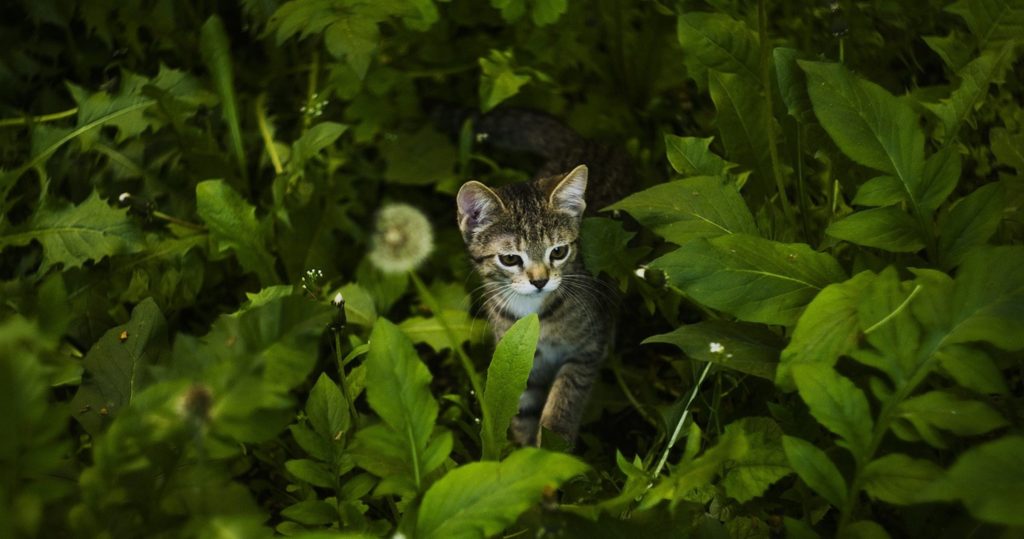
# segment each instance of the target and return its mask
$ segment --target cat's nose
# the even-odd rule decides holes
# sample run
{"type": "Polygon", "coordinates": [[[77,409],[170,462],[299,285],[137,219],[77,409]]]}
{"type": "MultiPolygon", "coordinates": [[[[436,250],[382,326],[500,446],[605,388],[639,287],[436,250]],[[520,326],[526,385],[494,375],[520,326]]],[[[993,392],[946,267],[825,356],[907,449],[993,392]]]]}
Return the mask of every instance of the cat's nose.
{"type": "Polygon", "coordinates": [[[530,283],[534,285],[538,290],[542,290],[546,284],[549,280],[550,279],[544,278],[542,279],[530,280],[530,283]]]}

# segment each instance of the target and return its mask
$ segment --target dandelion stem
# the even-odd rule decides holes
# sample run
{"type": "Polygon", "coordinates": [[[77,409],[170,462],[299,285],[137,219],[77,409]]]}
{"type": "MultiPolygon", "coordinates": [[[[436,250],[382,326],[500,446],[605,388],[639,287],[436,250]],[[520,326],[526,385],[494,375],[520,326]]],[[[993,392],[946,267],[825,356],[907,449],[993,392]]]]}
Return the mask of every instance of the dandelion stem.
{"type": "Polygon", "coordinates": [[[653,479],[657,478],[667,461],[669,453],[674,446],[678,439],[685,421],[688,416],[690,408],[696,397],[702,384],[710,370],[712,363],[707,362],[697,382],[694,386],[690,396],[678,421],[663,453],[652,475],[652,482],[647,488],[653,487],[653,479]]]}
{"type": "Polygon", "coordinates": [[[266,97],[266,93],[261,93],[258,97],[256,101],[255,107],[258,125],[262,137],[276,174],[279,175],[284,172],[282,164],[275,147],[272,135],[269,130],[264,105],[266,97]]]}
{"type": "Polygon", "coordinates": [[[333,330],[334,336],[334,346],[338,367],[339,379],[342,393],[347,403],[353,423],[353,431],[359,428],[360,423],[360,419],[349,390],[344,364],[341,351],[341,330],[337,328],[333,330]]]}

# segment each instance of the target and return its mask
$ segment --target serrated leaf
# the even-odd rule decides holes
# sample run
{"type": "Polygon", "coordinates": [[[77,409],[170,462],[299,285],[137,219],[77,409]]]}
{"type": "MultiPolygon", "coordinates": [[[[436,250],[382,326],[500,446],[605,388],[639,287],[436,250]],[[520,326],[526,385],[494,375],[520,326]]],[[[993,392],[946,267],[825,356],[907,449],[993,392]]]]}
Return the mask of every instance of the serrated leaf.
{"type": "Polygon", "coordinates": [[[709,149],[714,137],[701,138],[693,137],[680,137],[666,133],[665,137],[666,155],[671,165],[675,171],[686,176],[706,176],[717,177],[724,176],[736,165],[725,160],[709,149]]]}
{"type": "Polygon", "coordinates": [[[636,234],[625,229],[620,221],[598,217],[587,217],[582,221],[579,236],[581,244],[580,251],[583,257],[585,267],[595,276],[605,274],[618,280],[620,290],[625,290],[632,275],[641,261],[650,251],[650,247],[640,246],[631,248],[627,245],[636,234]]]}
{"type": "Polygon", "coordinates": [[[159,308],[152,299],[147,299],[134,308],[130,319],[126,324],[109,329],[90,349],[82,362],[87,374],[71,402],[75,417],[90,434],[97,435],[124,409],[130,405],[135,396],[150,380],[148,369],[157,364],[168,351],[168,341],[166,322],[159,308]]]}
{"type": "Polygon", "coordinates": [[[779,336],[760,325],[721,321],[705,321],[694,324],[684,325],[669,333],[651,336],[644,340],[642,344],[655,343],[666,343],[675,345],[685,352],[690,358],[713,363],[747,374],[773,380],[783,341],[779,336]],[[719,351],[713,351],[709,343],[717,343],[723,348],[719,351]]]}
{"type": "Polygon", "coordinates": [[[199,49],[204,63],[212,76],[213,84],[220,99],[224,119],[227,124],[231,141],[230,148],[238,166],[241,177],[247,181],[248,170],[245,150],[242,139],[240,120],[235,92],[232,61],[228,37],[222,21],[217,15],[212,15],[203,25],[200,30],[199,49]]]}
{"type": "Polygon", "coordinates": [[[939,225],[939,255],[940,265],[948,270],[957,266],[963,258],[971,249],[984,244],[994,235],[1003,218],[1003,211],[1006,201],[1005,189],[1001,183],[991,183],[977,189],[956,203],[939,225]]]}
{"type": "Polygon", "coordinates": [[[486,384],[481,402],[481,406],[485,411],[481,428],[481,441],[483,448],[483,460],[495,460],[499,458],[502,450],[507,444],[507,433],[512,418],[518,410],[520,396],[526,388],[527,380],[532,369],[540,328],[539,319],[534,313],[515,322],[498,343],[487,372],[486,384]]]}
{"type": "Polygon", "coordinates": [[[206,180],[196,185],[197,212],[210,229],[211,237],[216,243],[220,251],[233,250],[243,268],[258,275],[261,283],[266,286],[278,282],[274,264],[274,259],[267,249],[263,231],[255,215],[255,207],[243,198],[223,180],[206,180]]]}
{"type": "Polygon", "coordinates": [[[810,302],[798,321],[788,344],[782,353],[776,381],[781,388],[789,390],[795,388],[791,370],[793,366],[803,363],[819,363],[833,367],[840,356],[847,354],[856,346],[860,330],[857,313],[861,298],[876,275],[866,270],[844,282],[828,285],[810,302]]]}
{"type": "Polygon", "coordinates": [[[380,37],[377,21],[365,15],[357,13],[353,13],[334,20],[324,33],[324,41],[329,52],[337,59],[346,59],[361,80],[365,77],[377,48],[380,37]]]}
{"type": "Polygon", "coordinates": [[[939,117],[944,130],[944,136],[948,139],[956,137],[962,125],[983,102],[988,95],[990,85],[1002,83],[1011,58],[1014,44],[1008,43],[998,50],[987,51],[956,72],[961,82],[949,97],[936,104],[926,104],[925,106],[939,117]]]}
{"type": "Polygon", "coordinates": [[[923,494],[923,498],[938,500],[960,500],[974,517],[984,521],[1013,526],[1024,526],[1024,512],[1019,511],[1024,504],[1024,491],[1019,486],[1024,483],[1024,436],[1011,435],[970,449],[962,454],[949,469],[944,477],[936,482],[923,494]]]}
{"type": "Polygon", "coordinates": [[[832,237],[860,245],[878,248],[892,252],[915,252],[925,247],[916,221],[906,212],[895,206],[890,206],[859,211],[831,224],[825,232],[832,237]]]}
{"type": "Polygon", "coordinates": [[[1016,246],[977,248],[964,258],[956,277],[952,303],[953,325],[945,340],[946,344],[980,341],[987,341],[1003,349],[1016,350],[1024,348],[1024,274],[1019,269],[1024,266],[1024,247],[1016,246]]]}
{"type": "Polygon", "coordinates": [[[27,245],[34,240],[39,242],[43,249],[43,257],[37,273],[44,274],[55,265],[60,264],[66,269],[81,267],[87,262],[100,260],[112,255],[139,252],[144,246],[139,230],[128,216],[126,209],[114,209],[101,199],[95,190],[87,199],[77,206],[50,203],[38,209],[27,223],[14,228],[8,233],[0,236],[0,247],[27,245]]]}
{"type": "Polygon", "coordinates": [[[782,430],[773,419],[760,417],[748,417],[733,422],[726,426],[726,436],[731,431],[745,438],[745,449],[724,465],[721,484],[727,495],[742,503],[762,495],[774,483],[792,472],[782,445],[782,430]]]}
{"type": "Polygon", "coordinates": [[[915,459],[901,453],[893,453],[874,460],[865,466],[862,475],[864,490],[873,498],[897,505],[906,505],[917,503],[920,493],[943,473],[942,468],[929,460],[915,459]]]}
{"type": "Polygon", "coordinates": [[[540,500],[546,488],[555,487],[586,470],[585,464],[571,456],[533,448],[521,448],[501,462],[477,462],[464,465],[449,472],[435,483],[425,494],[417,518],[415,536],[424,539],[444,539],[484,538],[496,534],[515,521],[518,516],[540,500]]]}
{"type": "Polygon", "coordinates": [[[743,234],[732,234],[709,239],[697,239],[654,261],[650,267],[664,271],[670,284],[680,288],[695,300],[715,309],[727,312],[744,321],[786,325],[794,324],[804,308],[822,288],[831,283],[846,280],[843,271],[835,260],[828,254],[815,252],[805,244],[786,244],[743,234]]]}
{"type": "Polygon", "coordinates": [[[897,178],[906,192],[912,207],[918,206],[920,197],[929,188],[923,180],[924,158],[924,133],[918,125],[918,116],[906,102],[893,96],[876,84],[857,78],[840,64],[797,61],[808,77],[808,91],[818,120],[841,150],[856,162],[897,178]]]}
{"type": "Polygon", "coordinates": [[[297,478],[312,485],[325,488],[336,488],[336,475],[329,470],[322,463],[307,459],[296,459],[294,460],[289,460],[284,463],[286,470],[297,478]]]}
{"type": "Polygon", "coordinates": [[[837,373],[832,367],[821,364],[801,364],[793,366],[793,374],[799,394],[807,404],[812,415],[817,421],[842,438],[837,444],[847,448],[857,460],[866,458],[872,437],[873,421],[867,399],[862,390],[847,378],[837,373]]]}
{"type": "Polygon", "coordinates": [[[1024,32],[1024,3],[1020,0],[959,0],[945,9],[964,18],[971,32],[975,36],[979,50],[983,51],[1000,49],[1006,44],[1019,38],[1024,32]]]}
{"type": "Polygon", "coordinates": [[[802,439],[789,436],[783,436],[782,441],[787,460],[799,477],[810,487],[835,507],[843,507],[846,499],[848,488],[844,479],[835,465],[821,449],[802,439]]]}
{"type": "Polygon", "coordinates": [[[531,76],[518,72],[513,64],[514,58],[511,52],[492,50],[487,58],[480,58],[481,75],[479,91],[481,110],[485,112],[489,111],[505,100],[518,93],[520,88],[531,81],[531,76]]]}
{"type": "Polygon", "coordinates": [[[612,205],[608,209],[626,211],[642,224],[667,240],[682,245],[696,238],[709,238],[722,235],[739,233],[757,235],[757,229],[753,217],[736,188],[724,179],[715,177],[696,177],[666,183],[635,193],[612,205]]]}

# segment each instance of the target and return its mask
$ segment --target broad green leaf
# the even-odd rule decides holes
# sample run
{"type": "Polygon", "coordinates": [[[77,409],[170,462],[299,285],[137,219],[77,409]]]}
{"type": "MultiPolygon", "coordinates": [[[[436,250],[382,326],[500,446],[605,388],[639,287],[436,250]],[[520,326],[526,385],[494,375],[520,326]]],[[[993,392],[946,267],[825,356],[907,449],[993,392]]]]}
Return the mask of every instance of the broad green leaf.
{"type": "Polygon", "coordinates": [[[337,439],[349,429],[350,421],[348,406],[340,389],[326,374],[321,374],[309,395],[305,408],[306,414],[315,431],[326,439],[337,439]]]}
{"type": "Polygon", "coordinates": [[[381,145],[380,151],[387,163],[384,175],[388,181],[402,184],[419,185],[435,184],[452,177],[457,159],[457,151],[450,141],[444,136],[428,126],[412,133],[402,133],[395,135],[393,139],[381,145]]]}
{"type": "Polygon", "coordinates": [[[962,164],[959,152],[951,147],[946,147],[929,156],[926,161],[923,173],[923,186],[919,199],[920,206],[929,212],[933,211],[941,205],[955,188],[960,180],[962,164]]]}
{"type": "Polygon", "coordinates": [[[61,264],[65,270],[81,267],[88,261],[97,261],[112,255],[139,252],[144,246],[140,232],[128,216],[126,209],[114,209],[101,199],[95,190],[87,199],[77,206],[49,203],[37,209],[29,221],[0,235],[0,247],[27,245],[34,240],[39,242],[43,249],[43,256],[38,271],[40,276],[56,265],[61,264]]]}
{"type": "Polygon", "coordinates": [[[872,461],[865,466],[862,473],[863,489],[873,498],[897,505],[909,505],[917,502],[920,494],[936,479],[942,475],[943,469],[929,460],[915,459],[901,453],[893,453],[872,461]]]}
{"type": "Polygon", "coordinates": [[[675,135],[665,134],[666,155],[671,165],[675,171],[685,176],[702,176],[721,177],[726,175],[736,165],[725,160],[709,149],[714,137],[701,138],[693,137],[680,137],[675,135]]]}
{"type": "Polygon", "coordinates": [[[939,225],[939,253],[940,265],[947,270],[957,266],[963,258],[971,249],[986,243],[996,231],[1003,218],[1003,209],[1006,203],[1005,189],[1001,183],[991,183],[981,187],[957,202],[939,225]]]}
{"type": "MultiPolygon", "coordinates": [[[[414,344],[425,343],[437,352],[452,348],[452,344],[447,331],[438,318],[434,317],[409,317],[397,326],[414,344]]],[[[486,322],[475,319],[463,310],[453,310],[449,309],[442,311],[443,320],[454,335],[458,345],[468,342],[481,342],[487,327],[486,322]]]]}
{"type": "Polygon", "coordinates": [[[651,336],[644,340],[642,344],[657,343],[666,343],[676,345],[690,358],[712,363],[747,374],[771,380],[775,378],[775,371],[783,341],[778,335],[760,325],[721,321],[704,321],[694,324],[684,325],[669,333],[651,336]]]}
{"type": "Polygon", "coordinates": [[[501,462],[484,461],[466,464],[449,472],[430,487],[424,496],[418,513],[415,536],[424,539],[445,539],[482,538],[493,536],[514,522],[517,517],[541,499],[545,489],[555,487],[586,470],[585,464],[571,456],[533,448],[521,448],[501,462]]]}
{"type": "Polygon", "coordinates": [[[946,8],[946,10],[963,17],[977,42],[978,49],[982,51],[1001,49],[1004,45],[1020,38],[1024,31],[1024,3],[1020,0],[959,0],[946,8]]]}
{"type": "MultiPolygon", "coordinates": [[[[119,143],[129,138],[136,137],[152,125],[144,116],[146,107],[134,107],[148,100],[141,96],[138,90],[131,87],[127,80],[122,83],[120,92],[115,96],[104,91],[90,92],[73,84],[67,83],[69,91],[79,108],[78,113],[77,126],[89,125],[103,118],[107,118],[106,124],[118,130],[114,141],[119,143]],[[130,110],[132,111],[113,117],[108,117],[112,112],[130,110]]],[[[78,140],[83,150],[92,150],[100,136],[98,129],[82,132],[78,140]]],[[[125,76],[134,76],[127,72],[125,76]]]]}
{"type": "Polygon", "coordinates": [[[299,170],[307,160],[335,142],[346,130],[348,126],[333,122],[321,122],[304,132],[300,138],[293,143],[290,163],[299,170]]]}
{"type": "Polygon", "coordinates": [[[331,55],[338,59],[345,59],[360,79],[364,79],[375,54],[380,38],[379,28],[375,19],[357,11],[344,16],[335,18],[333,23],[324,31],[324,43],[331,55]]]}
{"type": "Polygon", "coordinates": [[[850,353],[857,361],[884,371],[895,384],[900,385],[908,382],[927,360],[927,349],[921,346],[922,331],[919,323],[912,314],[915,303],[925,285],[909,282],[900,282],[896,269],[890,266],[881,272],[864,290],[857,307],[859,327],[865,339],[874,349],[863,347],[850,353]]]}
{"type": "Polygon", "coordinates": [[[776,379],[778,387],[788,390],[795,388],[791,370],[793,366],[804,363],[819,363],[833,367],[840,356],[847,354],[856,347],[860,330],[857,317],[858,307],[865,292],[876,275],[866,270],[844,282],[831,284],[821,290],[808,305],[799,319],[788,344],[782,353],[776,379]]]}
{"type": "Polygon", "coordinates": [[[226,183],[222,180],[205,180],[196,186],[197,212],[210,229],[211,236],[220,251],[233,250],[243,268],[257,274],[262,284],[266,286],[278,282],[272,255],[267,250],[264,232],[255,215],[255,208],[226,183]]]}
{"type": "Polygon", "coordinates": [[[281,510],[281,516],[288,519],[304,524],[312,526],[317,526],[329,524],[338,520],[338,513],[333,505],[321,500],[306,500],[291,505],[281,510]]]}
{"type": "Polygon", "coordinates": [[[1019,486],[1024,483],[1024,437],[1017,435],[1009,435],[970,449],[961,455],[944,476],[923,493],[923,498],[939,500],[960,500],[974,517],[984,521],[1012,526],[1024,526],[1024,513],[1020,509],[1024,504],[1024,491],[1019,486]]]}
{"type": "Polygon", "coordinates": [[[725,435],[732,433],[745,438],[745,450],[725,464],[721,484],[727,495],[742,503],[762,495],[772,484],[793,471],[789,465],[782,444],[782,430],[773,419],[760,417],[747,417],[730,423],[725,429],[725,435]]]}
{"type": "Polygon", "coordinates": [[[221,20],[217,15],[212,15],[203,25],[200,31],[199,49],[204,63],[211,74],[214,85],[221,102],[224,118],[229,130],[232,153],[238,165],[240,175],[246,179],[248,172],[246,154],[242,139],[240,120],[235,92],[232,59],[227,33],[221,20]]]}
{"type": "MultiPolygon", "coordinates": [[[[956,72],[961,82],[948,98],[936,104],[925,104],[926,107],[939,117],[944,130],[944,136],[948,139],[956,138],[961,126],[982,103],[989,94],[989,85],[1002,83],[1013,55],[1014,44],[1008,43],[997,50],[987,51],[956,72]]],[[[1024,31],[1024,9],[1022,9],[1022,21],[1021,30],[1024,31]]]]}
{"type": "Polygon", "coordinates": [[[582,221],[580,232],[581,251],[586,268],[594,275],[605,274],[617,280],[620,289],[625,291],[631,276],[639,266],[640,262],[651,251],[647,246],[629,247],[629,242],[637,234],[624,229],[622,222],[602,217],[587,217],[582,221]]]}
{"type": "Polygon", "coordinates": [[[835,238],[870,247],[874,247],[893,252],[915,252],[925,247],[918,225],[909,214],[895,206],[889,206],[858,211],[832,224],[827,228],[826,233],[835,238]]]}
{"type": "Polygon", "coordinates": [[[803,124],[811,123],[813,119],[813,109],[807,91],[806,77],[797,64],[797,59],[799,52],[794,49],[783,47],[778,47],[773,50],[773,58],[779,94],[787,109],[788,114],[803,124]]]}
{"type": "Polygon", "coordinates": [[[130,320],[126,324],[109,329],[90,350],[82,362],[87,374],[71,402],[75,417],[90,434],[97,435],[125,408],[130,406],[135,396],[151,379],[149,371],[168,351],[168,342],[166,320],[156,304],[151,298],[134,307],[130,320]]]}
{"type": "Polygon", "coordinates": [[[802,439],[789,436],[782,436],[782,442],[786,456],[790,465],[800,478],[813,490],[835,507],[843,507],[846,499],[848,487],[844,479],[835,465],[823,451],[814,445],[802,439]]]}
{"type": "Polygon", "coordinates": [[[760,72],[759,45],[757,35],[742,22],[720,13],[688,12],[678,16],[677,37],[687,59],[688,73],[703,87],[707,82],[709,69],[722,73],[740,75],[747,85],[759,87],[761,83],[760,72]]]}
{"type": "Polygon", "coordinates": [[[543,26],[557,22],[562,15],[568,10],[568,0],[534,0],[532,7],[531,14],[533,22],[538,26],[543,26]]]}
{"type": "Polygon", "coordinates": [[[775,189],[773,180],[774,176],[769,143],[769,131],[774,128],[766,110],[766,102],[760,86],[751,84],[749,78],[735,74],[710,71],[709,76],[709,91],[717,112],[716,125],[729,158],[754,171],[753,179],[746,194],[756,207],[761,203],[760,198],[766,196],[775,189]]]}
{"type": "Polygon", "coordinates": [[[983,402],[963,398],[949,391],[936,390],[904,400],[898,407],[897,416],[907,420],[916,426],[922,423],[948,431],[960,436],[972,436],[986,433],[1009,424],[1007,420],[995,410],[983,402]]]}
{"type": "Polygon", "coordinates": [[[709,239],[695,240],[653,262],[650,267],[665,271],[669,283],[680,288],[695,300],[715,309],[724,311],[744,321],[786,325],[794,324],[804,308],[822,288],[831,283],[846,280],[843,270],[830,255],[816,252],[803,244],[785,244],[743,234],[732,234],[709,239]]]}
{"type": "Polygon", "coordinates": [[[1009,393],[1009,389],[1001,372],[989,354],[979,349],[964,345],[950,345],[942,348],[936,353],[936,357],[942,370],[960,385],[983,394],[999,394],[1004,395],[1009,393]]]}
{"type": "Polygon", "coordinates": [[[923,39],[928,46],[936,53],[951,70],[958,71],[964,67],[972,58],[973,54],[973,48],[964,34],[957,29],[953,29],[946,36],[924,36],[923,39]]]}
{"type": "Polygon", "coordinates": [[[856,459],[863,460],[868,456],[868,447],[871,442],[873,427],[872,417],[866,396],[852,381],[836,372],[832,367],[822,364],[801,364],[793,367],[793,374],[799,394],[806,403],[815,419],[842,439],[837,444],[850,450],[856,459]]]}
{"type": "Polygon", "coordinates": [[[989,140],[992,151],[998,161],[1003,164],[1014,168],[1020,173],[1024,173],[1024,133],[1010,133],[1007,129],[1000,127],[996,127],[989,130],[989,140]]]}
{"type": "Polygon", "coordinates": [[[870,179],[860,186],[852,202],[853,205],[874,207],[889,206],[902,202],[907,196],[906,192],[903,188],[898,179],[892,176],[881,176],[870,179]]]}
{"type": "Polygon", "coordinates": [[[861,520],[850,524],[843,528],[838,535],[838,539],[891,539],[889,534],[879,523],[869,520],[861,520]]]}
{"type": "Polygon", "coordinates": [[[345,308],[346,318],[349,323],[367,327],[372,327],[377,317],[377,311],[373,299],[365,289],[356,283],[348,283],[339,290],[343,295],[345,302],[345,308]]]}
{"type": "Polygon", "coordinates": [[[481,428],[481,440],[483,448],[483,460],[496,460],[507,443],[507,433],[512,418],[518,410],[519,399],[524,390],[533,364],[540,328],[539,320],[536,315],[530,315],[519,320],[507,331],[497,345],[487,373],[487,381],[481,401],[481,406],[485,411],[481,428]]]}
{"type": "Polygon", "coordinates": [[[947,344],[977,341],[987,341],[1003,349],[1018,350],[1024,347],[1024,274],[1019,269],[1024,266],[1024,247],[1016,246],[978,248],[965,256],[957,274],[952,302],[953,326],[945,340],[947,344]]]}
{"type": "Polygon", "coordinates": [[[369,449],[404,456],[402,475],[394,478],[402,488],[415,492],[422,488],[426,474],[432,471],[428,464],[428,447],[439,408],[430,391],[431,374],[416,354],[411,342],[395,325],[381,317],[375,324],[370,337],[370,349],[366,361],[366,391],[368,403],[385,423],[377,427],[377,434],[370,434],[370,429],[362,429],[357,435],[357,440],[369,449]]]}
{"type": "Polygon", "coordinates": [[[923,178],[924,161],[924,133],[918,125],[918,116],[907,102],[893,96],[876,84],[857,78],[844,67],[838,64],[797,61],[808,77],[808,91],[818,120],[841,150],[856,162],[895,177],[900,181],[912,206],[917,207],[922,194],[929,189],[923,178]]]}
{"type": "Polygon", "coordinates": [[[492,50],[487,58],[480,58],[481,76],[479,90],[479,94],[482,112],[486,112],[492,109],[502,102],[518,93],[520,88],[531,81],[531,76],[520,71],[514,66],[514,58],[511,52],[492,50]]]}
{"type": "Polygon", "coordinates": [[[333,473],[325,466],[322,463],[307,459],[297,459],[285,461],[284,465],[286,470],[297,478],[312,485],[324,488],[335,488],[337,485],[336,480],[337,474],[333,473]]]}
{"type": "Polygon", "coordinates": [[[728,234],[740,233],[757,235],[757,229],[752,216],[743,199],[733,185],[722,178],[712,177],[695,177],[661,184],[629,196],[607,208],[626,211],[644,225],[667,240],[681,245],[698,238],[708,238],[728,234]]]}

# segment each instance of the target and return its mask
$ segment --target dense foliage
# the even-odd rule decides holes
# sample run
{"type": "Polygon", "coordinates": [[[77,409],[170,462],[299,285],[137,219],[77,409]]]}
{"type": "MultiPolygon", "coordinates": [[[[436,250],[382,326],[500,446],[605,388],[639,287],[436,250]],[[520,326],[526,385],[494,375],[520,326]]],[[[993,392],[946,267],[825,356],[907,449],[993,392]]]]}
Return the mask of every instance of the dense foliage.
{"type": "Polygon", "coordinates": [[[277,534],[421,537],[549,536],[634,537],[991,537],[1024,531],[1024,222],[1024,74],[1019,61],[1024,24],[1023,0],[777,2],[745,0],[241,0],[14,0],[0,9],[0,537],[259,537],[277,534]],[[620,336],[592,400],[578,447],[513,448],[505,436],[538,339],[537,317],[522,319],[501,343],[490,343],[454,219],[453,193],[466,178],[498,184],[526,179],[536,164],[489,154],[469,127],[448,134],[436,112],[460,106],[487,111],[502,104],[547,110],[588,137],[628,149],[642,181],[630,196],[584,222],[586,264],[623,294],[620,336]],[[397,238],[427,260],[402,269],[404,251],[368,254],[397,238]],[[433,223],[432,241],[416,210],[396,205],[395,221],[374,225],[379,209],[395,202],[415,206],[433,223]]]}

